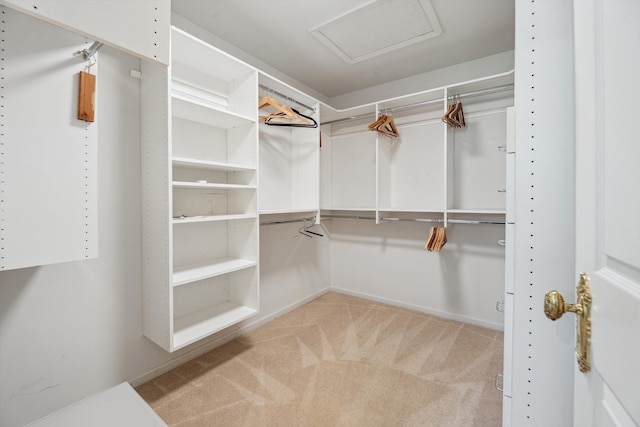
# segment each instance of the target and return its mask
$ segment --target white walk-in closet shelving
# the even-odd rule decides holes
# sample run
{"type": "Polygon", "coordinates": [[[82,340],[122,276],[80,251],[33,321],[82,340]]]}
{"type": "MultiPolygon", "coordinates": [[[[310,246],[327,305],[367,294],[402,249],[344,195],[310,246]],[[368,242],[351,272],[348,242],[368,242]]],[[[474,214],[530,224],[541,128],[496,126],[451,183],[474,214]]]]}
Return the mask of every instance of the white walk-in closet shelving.
{"type": "Polygon", "coordinates": [[[513,71],[385,100],[339,112],[286,84],[247,65],[180,30],[173,27],[170,69],[146,62],[143,71],[144,269],[145,335],[171,352],[248,318],[259,310],[259,224],[300,219],[347,216],[374,219],[376,223],[398,220],[419,220],[446,226],[461,223],[505,224],[507,209],[507,109],[513,105],[513,71]],[[257,109],[261,97],[270,97],[319,123],[320,127],[270,126],[257,118],[271,112],[257,109]],[[462,101],[467,126],[453,129],[440,120],[450,103],[462,101]],[[398,138],[369,130],[367,125],[381,114],[393,115],[399,131],[398,138]]]}
{"type": "Polygon", "coordinates": [[[257,111],[258,75],[256,70],[175,27],[171,33],[171,64],[169,68],[144,63],[143,74],[143,239],[144,334],[168,351],[173,351],[253,316],[259,311],[258,180],[257,111]]]}
{"type": "Polygon", "coordinates": [[[346,111],[323,113],[323,131],[325,146],[322,152],[321,208],[329,215],[356,211],[363,215],[374,216],[377,222],[399,216],[431,219],[445,224],[478,220],[504,222],[506,211],[506,108],[513,105],[513,71],[476,80],[388,100],[346,111]],[[466,122],[466,127],[453,129],[442,123],[441,119],[449,103],[462,101],[466,122]],[[400,136],[395,137],[368,130],[368,126],[381,114],[392,114],[400,136]]]}

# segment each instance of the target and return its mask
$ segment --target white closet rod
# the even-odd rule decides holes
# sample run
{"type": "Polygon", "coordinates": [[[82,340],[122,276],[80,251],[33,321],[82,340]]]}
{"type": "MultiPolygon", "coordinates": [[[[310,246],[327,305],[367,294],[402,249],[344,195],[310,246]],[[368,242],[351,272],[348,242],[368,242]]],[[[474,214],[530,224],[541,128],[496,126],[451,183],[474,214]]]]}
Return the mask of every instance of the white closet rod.
{"type": "MultiPolygon", "coordinates": [[[[446,223],[463,224],[495,225],[505,225],[505,222],[501,221],[479,220],[455,219],[448,219],[446,223]]],[[[380,217],[380,221],[405,221],[420,222],[443,223],[446,221],[440,218],[409,218],[387,217],[380,217]]],[[[347,219],[356,219],[375,220],[375,217],[348,215],[323,215],[322,218],[347,219]]]]}
{"type": "Polygon", "coordinates": [[[271,221],[261,222],[260,225],[264,225],[283,224],[288,223],[305,222],[309,221],[312,222],[316,220],[316,216],[311,216],[313,217],[300,218],[287,220],[271,221]]]}
{"type": "MultiPolygon", "coordinates": [[[[448,96],[447,100],[462,98],[466,98],[501,92],[513,89],[514,85],[512,84],[504,85],[486,89],[463,93],[448,96]]],[[[407,110],[429,105],[440,103],[445,99],[442,98],[431,100],[390,108],[381,108],[381,111],[388,113],[407,110]]],[[[375,111],[354,116],[352,116],[321,123],[323,125],[332,124],[347,121],[361,119],[375,116],[375,111]]]]}
{"type": "Polygon", "coordinates": [[[288,100],[313,112],[315,112],[315,108],[307,105],[297,100],[279,92],[272,89],[264,85],[260,84],[259,83],[259,87],[264,90],[268,91],[272,93],[288,100]]]}

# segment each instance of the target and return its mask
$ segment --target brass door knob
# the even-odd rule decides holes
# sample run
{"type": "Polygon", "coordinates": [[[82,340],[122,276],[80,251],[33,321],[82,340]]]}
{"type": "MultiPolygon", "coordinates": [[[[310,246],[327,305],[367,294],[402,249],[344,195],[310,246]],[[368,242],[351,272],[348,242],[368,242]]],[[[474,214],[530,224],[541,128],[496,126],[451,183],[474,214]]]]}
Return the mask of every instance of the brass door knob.
{"type": "Polygon", "coordinates": [[[582,304],[569,304],[565,302],[563,296],[559,292],[555,291],[546,292],[544,304],[544,312],[547,317],[552,320],[557,320],[566,312],[573,312],[577,314],[582,314],[583,309],[582,304]]]}
{"type": "Polygon", "coordinates": [[[566,312],[573,312],[578,316],[577,329],[577,333],[576,354],[579,366],[581,372],[588,372],[590,368],[591,317],[590,314],[592,299],[588,278],[586,274],[582,272],[577,288],[577,304],[572,304],[566,303],[562,295],[555,290],[545,293],[544,310],[546,316],[550,319],[554,321],[558,319],[566,312]]]}

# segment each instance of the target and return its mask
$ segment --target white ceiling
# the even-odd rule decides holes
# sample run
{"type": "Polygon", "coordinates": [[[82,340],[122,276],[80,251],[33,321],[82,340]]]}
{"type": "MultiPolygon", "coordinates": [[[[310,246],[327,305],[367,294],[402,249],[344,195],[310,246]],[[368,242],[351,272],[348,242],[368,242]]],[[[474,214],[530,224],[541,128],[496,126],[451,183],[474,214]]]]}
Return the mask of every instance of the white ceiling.
{"type": "MultiPolygon", "coordinates": [[[[172,0],[173,11],[247,53],[329,98],[513,49],[514,45],[514,0],[430,0],[442,30],[442,34],[353,64],[347,63],[309,31],[352,10],[368,5],[372,0],[172,0]]],[[[347,35],[360,43],[365,43],[373,30],[377,40],[386,33],[393,34],[400,20],[394,19],[395,25],[386,28],[377,21],[374,28],[361,28],[362,24],[347,29],[347,35]]],[[[409,0],[377,0],[385,2],[397,2],[398,7],[404,7],[409,0]]]]}

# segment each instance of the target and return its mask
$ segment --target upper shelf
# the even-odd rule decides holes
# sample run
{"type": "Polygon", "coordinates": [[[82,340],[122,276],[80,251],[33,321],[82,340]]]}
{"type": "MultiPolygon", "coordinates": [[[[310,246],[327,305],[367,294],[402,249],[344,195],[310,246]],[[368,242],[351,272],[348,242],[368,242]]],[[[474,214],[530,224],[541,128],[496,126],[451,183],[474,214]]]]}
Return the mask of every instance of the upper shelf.
{"type": "Polygon", "coordinates": [[[184,167],[196,169],[202,169],[227,172],[256,171],[255,167],[246,166],[234,164],[201,160],[179,157],[173,157],[172,162],[174,166],[184,167]]]}
{"type": "Polygon", "coordinates": [[[237,79],[240,76],[257,72],[252,67],[223,52],[211,45],[177,28],[172,27],[171,36],[171,46],[172,64],[184,64],[193,69],[200,70],[205,74],[213,79],[225,82],[230,82],[237,79]]]}
{"type": "Polygon", "coordinates": [[[218,189],[225,190],[248,189],[257,189],[256,185],[249,185],[233,184],[219,183],[197,182],[173,181],[173,188],[194,189],[218,189]]]}
{"type": "Polygon", "coordinates": [[[481,208],[475,209],[467,209],[453,208],[451,209],[447,209],[447,213],[452,214],[476,214],[499,215],[503,215],[506,213],[506,209],[485,209],[481,208]]]}
{"type": "Polygon", "coordinates": [[[233,128],[249,124],[254,122],[253,118],[239,114],[227,111],[217,104],[175,93],[172,96],[172,116],[200,123],[211,126],[227,129],[233,128]]]}

